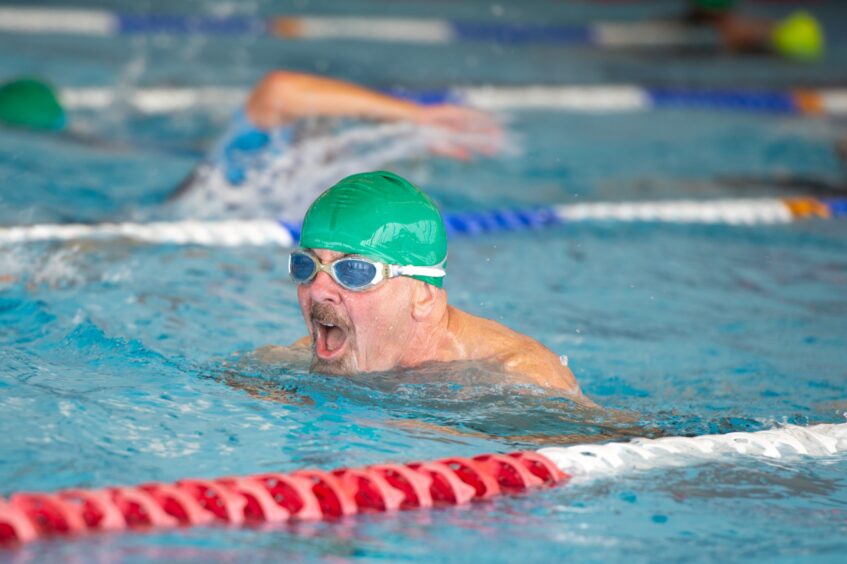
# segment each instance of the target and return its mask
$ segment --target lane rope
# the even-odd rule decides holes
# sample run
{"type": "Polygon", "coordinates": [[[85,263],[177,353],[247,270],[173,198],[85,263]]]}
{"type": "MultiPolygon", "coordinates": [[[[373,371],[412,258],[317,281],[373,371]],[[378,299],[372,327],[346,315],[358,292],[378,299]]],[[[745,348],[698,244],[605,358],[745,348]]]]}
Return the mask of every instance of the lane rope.
{"type": "Polygon", "coordinates": [[[714,47],[719,44],[717,35],[711,29],[697,28],[671,21],[625,22],[598,22],[586,25],[569,24],[478,22],[423,18],[331,16],[273,17],[117,13],[105,10],[70,8],[35,8],[27,6],[5,6],[0,9],[0,31],[21,34],[69,34],[105,37],[160,34],[238,35],[266,36],[300,40],[350,40],[376,42],[391,42],[434,45],[468,42],[492,42],[504,44],[548,44],[568,46],[590,46],[614,48],[641,47],[714,47]]]}
{"type": "MultiPolygon", "coordinates": [[[[666,88],[651,88],[633,85],[530,86],[502,86],[456,87],[451,89],[426,91],[386,90],[391,94],[428,104],[449,102],[468,105],[490,111],[539,109],[578,112],[632,112],[667,109],[691,109],[732,111],[784,115],[847,115],[847,88],[802,89],[781,91],[765,90],[666,88]]],[[[143,88],[125,91],[107,87],[63,88],[59,92],[62,103],[70,110],[99,110],[116,104],[128,106],[142,114],[157,114],[204,109],[234,109],[243,105],[249,90],[235,87],[163,88],[143,88]]]]}
{"type": "Polygon", "coordinates": [[[462,504],[510,493],[565,483],[570,478],[545,457],[534,452],[516,452],[508,454],[486,454],[471,458],[451,457],[436,461],[405,464],[390,463],[328,471],[309,469],[286,474],[269,472],[245,477],[229,477],[214,479],[184,479],[172,484],[155,482],[133,487],[109,487],[95,490],[73,489],[52,493],[30,492],[14,493],[6,500],[0,498],[0,546],[28,542],[41,538],[99,532],[223,524],[236,525],[285,522],[289,520],[332,520],[358,514],[462,504]]]}
{"type": "Polygon", "coordinates": [[[429,462],[377,464],[362,468],[345,468],[329,471],[306,469],[287,474],[268,472],[249,476],[208,479],[185,479],[172,483],[151,482],[137,486],[93,489],[69,489],[56,492],[19,492],[0,500],[0,546],[14,546],[44,538],[65,538],[82,534],[224,524],[236,526],[294,520],[335,520],[353,515],[463,504],[524,491],[567,484],[573,478],[579,481],[607,477],[613,474],[678,465],[700,464],[740,456],[771,460],[831,456],[847,451],[847,423],[802,427],[790,425],[771,430],[713,435],[634,440],[628,443],[588,444],[503,454],[483,454],[471,458],[451,457],[429,462]]]}
{"type": "Polygon", "coordinates": [[[278,222],[257,220],[245,221],[230,220],[212,222],[192,221],[112,224],[108,223],[91,225],[79,224],[21,226],[0,228],[0,243],[18,243],[35,241],[93,239],[109,239],[124,238],[147,243],[160,244],[215,246],[225,247],[275,244],[284,247],[292,246],[294,241],[289,230],[281,226],[278,222]]]}
{"type": "Polygon", "coordinates": [[[736,432],[719,435],[705,435],[693,437],[667,437],[656,439],[637,438],[630,442],[543,448],[538,451],[556,464],[558,468],[577,480],[594,479],[623,473],[675,466],[689,465],[720,460],[735,455],[740,455],[773,460],[778,460],[798,456],[816,457],[827,456],[847,451],[847,423],[835,424],[822,424],[806,427],[789,425],[779,428],[754,432],[736,432]]]}
{"type": "MultiPolygon", "coordinates": [[[[829,199],[807,198],[772,199],[768,198],[744,199],[606,203],[593,203],[532,208],[465,212],[444,212],[443,217],[450,236],[475,236],[492,233],[531,230],[569,223],[588,222],[646,222],[688,224],[721,224],[737,226],[784,224],[811,218],[824,219],[847,217],[847,197],[829,199]]],[[[299,225],[281,220],[240,220],[200,221],[183,221],[142,223],[66,224],[46,224],[0,227],[0,244],[20,244],[29,242],[124,238],[155,244],[218,246],[231,247],[274,244],[283,247],[292,247],[299,238],[299,225]]]]}

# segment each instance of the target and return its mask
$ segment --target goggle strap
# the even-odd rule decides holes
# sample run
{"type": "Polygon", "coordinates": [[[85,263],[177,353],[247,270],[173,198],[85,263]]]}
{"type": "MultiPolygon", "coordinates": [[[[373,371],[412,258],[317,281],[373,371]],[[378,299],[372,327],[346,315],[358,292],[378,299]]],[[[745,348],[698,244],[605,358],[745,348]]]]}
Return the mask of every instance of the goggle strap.
{"type": "Polygon", "coordinates": [[[434,266],[430,267],[413,266],[409,265],[405,266],[400,266],[390,265],[390,271],[392,275],[416,276],[435,277],[440,278],[446,276],[446,271],[442,268],[434,266]]]}

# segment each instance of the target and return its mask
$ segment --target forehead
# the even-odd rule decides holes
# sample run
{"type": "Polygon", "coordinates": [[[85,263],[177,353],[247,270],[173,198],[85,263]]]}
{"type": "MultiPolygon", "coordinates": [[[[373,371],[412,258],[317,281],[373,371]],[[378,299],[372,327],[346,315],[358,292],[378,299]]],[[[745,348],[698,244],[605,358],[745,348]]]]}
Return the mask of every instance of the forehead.
{"type": "Polygon", "coordinates": [[[312,248],[307,248],[305,249],[312,253],[316,256],[323,262],[329,262],[348,255],[342,252],[334,251],[326,249],[312,248]]]}

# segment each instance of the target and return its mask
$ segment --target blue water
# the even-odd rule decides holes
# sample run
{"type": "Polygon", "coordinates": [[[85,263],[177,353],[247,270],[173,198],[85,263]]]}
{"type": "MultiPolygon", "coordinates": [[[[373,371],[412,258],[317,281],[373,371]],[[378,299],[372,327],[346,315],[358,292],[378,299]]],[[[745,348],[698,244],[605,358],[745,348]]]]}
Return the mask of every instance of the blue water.
{"type": "MultiPolygon", "coordinates": [[[[199,477],[438,458],[626,435],[695,434],[766,429],[781,423],[843,422],[847,408],[847,222],[813,221],[780,226],[567,225],[543,231],[452,240],[447,288],[452,304],[525,332],[568,357],[584,391],[598,403],[631,416],[582,414],[563,398],[505,385],[489,374],[428,372],[338,379],[249,363],[232,356],[271,343],[291,343],[305,331],[280,248],[229,249],[106,243],[33,244],[0,250],[0,494],[199,477]]],[[[603,561],[705,560],[840,561],[847,546],[847,457],[769,462],[734,459],[682,468],[659,469],[462,507],[263,529],[206,528],[42,542],[0,555],[10,561],[86,561],[344,559],[442,561],[560,560],[603,561]]],[[[831,147],[844,123],[821,119],[674,111],[610,116],[520,111],[505,117],[519,153],[467,164],[430,159],[393,163],[392,168],[422,183],[448,209],[595,201],[790,195],[768,178],[798,175],[836,182],[846,173],[831,147]],[[722,178],[761,177],[764,182],[726,183],[722,178]]],[[[838,41],[824,63],[805,66],[751,57],[663,57],[531,46],[376,47],[365,43],[320,43],[158,38],[109,39],[0,37],[0,77],[22,72],[46,74],[62,85],[249,84],[275,65],[329,73],[378,86],[440,87],[459,83],[613,82],[774,85],[844,83],[847,57],[838,41]]],[[[0,222],[5,225],[118,218],[153,208],[196,162],[187,154],[210,145],[228,111],[150,118],[115,109],[70,117],[88,131],[116,143],[83,147],[69,140],[0,129],[0,222]]],[[[492,20],[501,11],[486,3],[373,3],[170,4],[150,9],[256,12],[391,14],[492,20]]],[[[635,18],[631,3],[548,5],[498,3],[509,17],[526,21],[635,18]]],[[[813,4],[826,15],[844,14],[837,2],[813,4]]],[[[779,13],[785,6],[752,3],[754,13],[779,13]]],[[[651,2],[646,13],[666,13],[673,3],[651,2]]]]}

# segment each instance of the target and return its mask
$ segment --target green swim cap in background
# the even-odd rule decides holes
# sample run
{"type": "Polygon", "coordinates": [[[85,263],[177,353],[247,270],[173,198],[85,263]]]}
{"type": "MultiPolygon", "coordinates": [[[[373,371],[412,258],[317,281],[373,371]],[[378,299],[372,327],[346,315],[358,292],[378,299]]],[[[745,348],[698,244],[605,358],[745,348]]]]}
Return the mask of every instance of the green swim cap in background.
{"type": "Polygon", "coordinates": [[[45,83],[36,79],[16,79],[0,85],[0,123],[34,129],[55,131],[60,130],[64,127],[66,119],[65,113],[53,89],[45,83]]]}
{"type": "Polygon", "coordinates": [[[810,61],[818,58],[823,54],[825,41],[821,27],[817,19],[806,11],[799,11],[792,14],[787,18],[778,23],[774,28],[771,35],[771,40],[774,50],[787,58],[803,61],[810,61]]]}
{"type": "MultiPolygon", "coordinates": [[[[375,171],[348,176],[326,191],[314,201],[305,216],[299,244],[305,248],[326,249],[348,254],[359,254],[384,263],[406,266],[439,266],[447,257],[446,231],[441,214],[434,202],[419,189],[403,178],[391,172],[375,171]]],[[[416,276],[413,277],[441,288],[443,278],[416,276]]]]}

